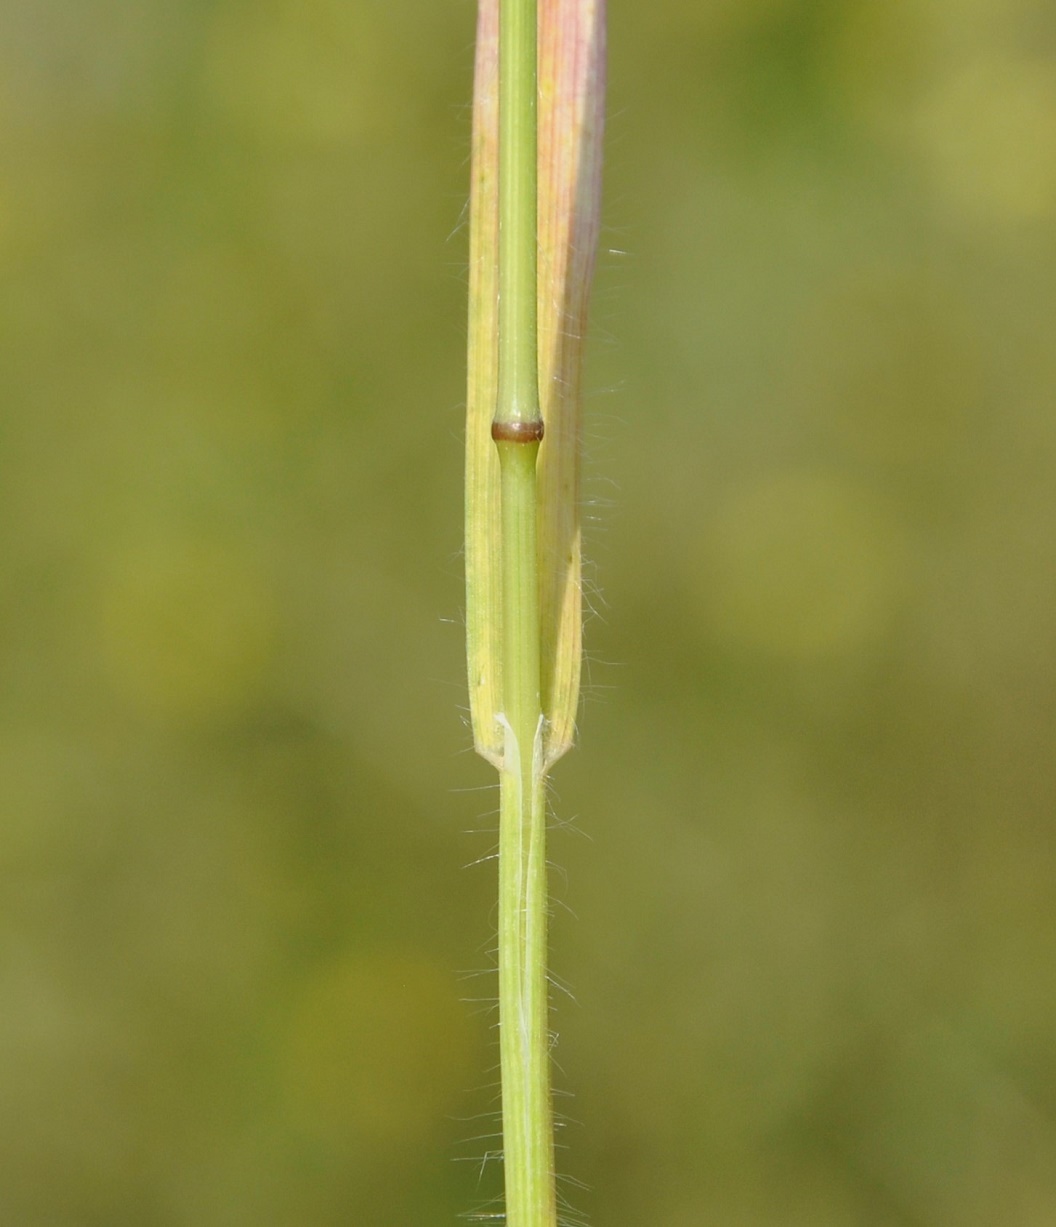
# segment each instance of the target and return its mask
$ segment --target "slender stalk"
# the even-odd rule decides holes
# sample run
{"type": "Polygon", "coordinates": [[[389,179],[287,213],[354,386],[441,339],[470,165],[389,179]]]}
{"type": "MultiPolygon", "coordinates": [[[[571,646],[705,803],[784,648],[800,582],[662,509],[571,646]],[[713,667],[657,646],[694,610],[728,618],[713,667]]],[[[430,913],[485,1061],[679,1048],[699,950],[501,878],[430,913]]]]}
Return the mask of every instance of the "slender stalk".
{"type": "Polygon", "coordinates": [[[604,38],[604,0],[480,0],[474,95],[474,139],[470,253],[470,331],[466,503],[467,652],[475,746],[500,771],[499,932],[499,993],[503,1136],[507,1227],[556,1227],[547,976],[546,772],[573,742],[579,678],[580,636],[578,462],[579,411],[578,394],[582,330],[597,232],[604,38]]]}
{"type": "Polygon", "coordinates": [[[508,707],[501,720],[505,734],[503,763],[500,772],[499,931],[498,954],[503,1135],[507,1225],[511,1227],[552,1227],[556,1220],[550,1074],[547,978],[547,888],[545,838],[545,790],[542,750],[543,719],[539,702],[538,587],[535,571],[535,455],[539,444],[500,443],[502,478],[504,632],[504,690],[508,707]]]}
{"type": "Polygon", "coordinates": [[[537,96],[537,0],[501,0],[499,37],[499,386],[494,420],[498,423],[542,423],[538,387],[537,324],[537,187],[538,175],[537,96]]]}
{"type": "Polygon", "coordinates": [[[556,1221],[550,1076],[547,980],[547,899],[541,698],[536,464],[543,428],[538,391],[537,296],[537,9],[535,0],[503,0],[500,8],[499,103],[499,343],[498,392],[492,431],[499,455],[502,538],[502,655],[504,752],[500,771],[499,946],[500,1051],[507,1227],[551,1227],[556,1221]]]}

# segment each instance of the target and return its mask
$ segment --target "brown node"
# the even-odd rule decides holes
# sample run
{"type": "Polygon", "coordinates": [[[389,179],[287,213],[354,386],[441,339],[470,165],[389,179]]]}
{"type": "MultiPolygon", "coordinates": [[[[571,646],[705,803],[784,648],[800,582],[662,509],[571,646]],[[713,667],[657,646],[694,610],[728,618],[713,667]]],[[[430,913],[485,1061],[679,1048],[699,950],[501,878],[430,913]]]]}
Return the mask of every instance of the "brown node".
{"type": "Polygon", "coordinates": [[[544,437],[544,422],[540,419],[530,421],[515,420],[511,421],[493,421],[491,425],[491,437],[497,443],[505,442],[518,443],[539,443],[544,437]]]}

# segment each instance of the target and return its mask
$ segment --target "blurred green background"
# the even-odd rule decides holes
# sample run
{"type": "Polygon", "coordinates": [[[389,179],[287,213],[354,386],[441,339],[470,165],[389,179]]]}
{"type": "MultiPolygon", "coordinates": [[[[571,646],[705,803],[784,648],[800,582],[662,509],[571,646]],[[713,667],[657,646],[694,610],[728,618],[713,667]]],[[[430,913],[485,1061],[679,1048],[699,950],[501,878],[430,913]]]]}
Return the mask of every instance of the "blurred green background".
{"type": "MultiPolygon", "coordinates": [[[[462,656],[461,471],[471,0],[5,0],[0,3],[0,542],[0,1220],[15,1227],[406,1227],[494,1211],[493,863],[494,773],[468,749],[462,656]]],[[[556,772],[556,830],[554,935],[553,967],[576,994],[557,1001],[560,1075],[571,1202],[600,1227],[1050,1227],[1056,1220],[1056,413],[1056,10],[1043,0],[613,0],[604,231],[587,374],[589,672],[579,749],[556,772]]]]}

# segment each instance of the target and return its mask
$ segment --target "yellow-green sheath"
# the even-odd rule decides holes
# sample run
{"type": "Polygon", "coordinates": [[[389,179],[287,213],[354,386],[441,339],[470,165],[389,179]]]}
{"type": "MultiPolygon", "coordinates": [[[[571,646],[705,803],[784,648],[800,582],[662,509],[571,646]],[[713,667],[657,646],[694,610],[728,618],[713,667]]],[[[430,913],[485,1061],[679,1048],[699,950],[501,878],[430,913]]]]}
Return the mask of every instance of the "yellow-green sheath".
{"type": "MultiPolygon", "coordinates": [[[[546,762],[551,765],[574,741],[581,654],[580,505],[580,368],[589,290],[599,227],[601,142],[603,122],[605,8],[603,0],[540,0],[538,25],[537,352],[539,399],[546,432],[538,457],[538,567],[540,590],[541,690],[546,726],[546,762]]],[[[495,766],[501,764],[502,612],[500,560],[499,461],[490,433],[498,396],[499,340],[499,0],[479,0],[474,89],[469,271],[469,351],[466,439],[466,507],[467,651],[470,706],[475,747],[495,766]]]]}
{"type": "Polygon", "coordinates": [[[542,701],[546,720],[546,759],[549,766],[570,748],[574,741],[582,656],[581,531],[580,457],[581,451],[581,367],[589,294],[600,224],[601,141],[603,126],[605,30],[605,0],[539,0],[538,319],[540,401],[546,432],[539,456],[539,549],[542,701]]]}
{"type": "Polygon", "coordinates": [[[468,370],[466,434],[465,541],[467,658],[469,695],[474,742],[477,751],[496,766],[502,766],[503,734],[500,726],[502,654],[501,531],[498,453],[490,435],[496,402],[498,380],[498,0],[481,0],[478,11],[474,82],[472,166],[470,211],[468,370]]]}

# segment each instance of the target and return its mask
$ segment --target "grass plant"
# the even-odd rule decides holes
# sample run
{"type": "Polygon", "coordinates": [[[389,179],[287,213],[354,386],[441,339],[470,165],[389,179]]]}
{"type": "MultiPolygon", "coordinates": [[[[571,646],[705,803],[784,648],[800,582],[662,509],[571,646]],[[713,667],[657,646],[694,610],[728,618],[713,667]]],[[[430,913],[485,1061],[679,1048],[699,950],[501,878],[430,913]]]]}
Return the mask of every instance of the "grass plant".
{"type": "Polygon", "coordinates": [[[500,783],[499,911],[498,959],[503,1152],[508,1227],[552,1227],[558,1220],[551,1102],[547,943],[546,783],[550,767],[572,745],[578,699],[581,641],[579,474],[580,374],[583,329],[598,229],[604,38],[604,0],[480,0],[474,92],[466,522],[468,672],[475,748],[498,768],[500,783]]]}

